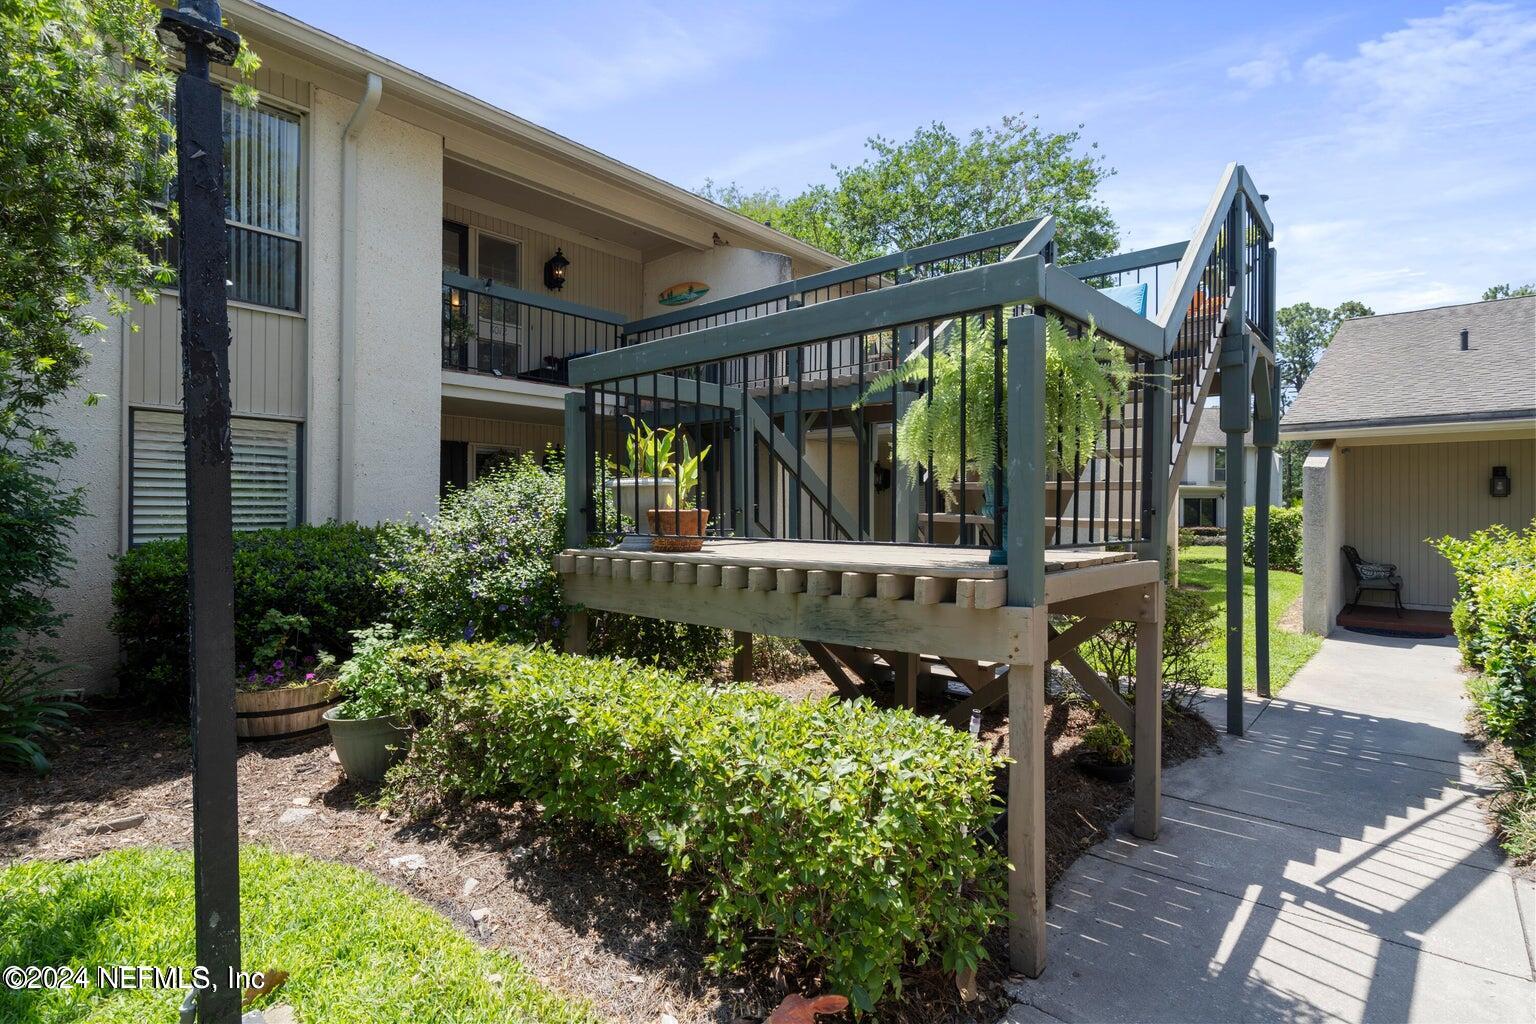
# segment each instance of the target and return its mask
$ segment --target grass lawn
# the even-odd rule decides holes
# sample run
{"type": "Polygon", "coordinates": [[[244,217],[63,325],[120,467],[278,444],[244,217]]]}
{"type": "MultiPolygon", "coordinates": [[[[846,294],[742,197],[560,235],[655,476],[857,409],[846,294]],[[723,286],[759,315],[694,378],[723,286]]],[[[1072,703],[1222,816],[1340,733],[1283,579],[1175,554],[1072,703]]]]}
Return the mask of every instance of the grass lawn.
{"type": "MultiPolygon", "coordinates": [[[[543,989],[516,960],[475,945],[441,915],[359,870],[250,846],[242,851],[242,933],[245,970],[287,970],[288,982],[257,1005],[289,1004],[305,1024],[403,1024],[429,1021],[490,1024],[596,1024],[596,1015],[543,989]]],[[[113,851],[81,863],[29,862],[0,870],[0,965],[144,965],[190,968],[194,963],[192,866],[190,855],[160,848],[113,851]]],[[[167,990],[103,991],[92,978],[89,990],[12,991],[0,986],[0,1022],[114,1022],[175,1021],[184,992],[167,990]]]]}
{"type": "MultiPolygon", "coordinates": [[[[1279,630],[1276,623],[1302,594],[1302,576],[1298,573],[1271,569],[1269,576],[1270,659],[1272,692],[1278,692],[1321,647],[1321,638],[1310,634],[1279,630]]],[[[1218,609],[1220,629],[1225,633],[1225,548],[1217,545],[1182,547],[1179,552],[1180,584],[1204,587],[1203,594],[1211,605],[1218,609]]],[[[1244,566],[1243,600],[1245,609],[1243,639],[1245,690],[1256,690],[1254,596],[1254,569],[1244,566]]],[[[1223,688],[1226,676],[1225,644],[1213,644],[1205,654],[1211,668],[1211,684],[1223,688]]]]}

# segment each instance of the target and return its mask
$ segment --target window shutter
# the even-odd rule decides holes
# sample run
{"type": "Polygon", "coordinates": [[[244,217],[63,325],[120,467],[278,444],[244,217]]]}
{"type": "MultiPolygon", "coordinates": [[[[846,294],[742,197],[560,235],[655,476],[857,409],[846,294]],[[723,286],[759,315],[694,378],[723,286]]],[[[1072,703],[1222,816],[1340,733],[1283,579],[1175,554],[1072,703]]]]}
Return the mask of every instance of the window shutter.
{"type": "MultiPolygon", "coordinates": [[[[233,455],[231,476],[233,528],[238,531],[291,526],[297,523],[299,470],[297,424],[249,419],[231,420],[233,455]]],[[[133,451],[130,490],[130,544],[184,535],[186,522],[183,425],[180,414],[145,411],[133,412],[133,451]]]]}

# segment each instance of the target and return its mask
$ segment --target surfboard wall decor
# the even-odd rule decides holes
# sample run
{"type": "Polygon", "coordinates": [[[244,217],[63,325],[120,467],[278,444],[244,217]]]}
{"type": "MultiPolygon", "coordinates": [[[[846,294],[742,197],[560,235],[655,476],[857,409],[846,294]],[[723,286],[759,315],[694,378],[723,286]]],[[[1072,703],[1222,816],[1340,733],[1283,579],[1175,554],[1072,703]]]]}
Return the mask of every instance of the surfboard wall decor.
{"type": "Polygon", "coordinates": [[[678,283],[668,287],[659,294],[658,301],[662,306],[681,306],[695,301],[709,292],[709,286],[703,282],[691,281],[678,283]]]}

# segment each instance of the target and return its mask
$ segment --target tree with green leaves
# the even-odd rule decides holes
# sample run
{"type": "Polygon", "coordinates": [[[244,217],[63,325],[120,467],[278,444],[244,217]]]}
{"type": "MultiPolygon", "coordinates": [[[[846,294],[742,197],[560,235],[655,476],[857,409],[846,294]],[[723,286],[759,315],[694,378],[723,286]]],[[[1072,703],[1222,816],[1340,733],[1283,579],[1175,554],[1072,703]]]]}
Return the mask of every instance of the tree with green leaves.
{"type": "Polygon", "coordinates": [[[1061,262],[1077,262],[1114,253],[1118,240],[1116,224],[1097,192],[1112,172],[1093,143],[1083,145],[1079,131],[1051,132],[1040,127],[1036,118],[1005,116],[1000,123],[959,137],[940,122],[921,127],[903,142],[875,136],[867,140],[868,156],[859,164],[834,168],[835,184],[812,186],[790,198],[773,189],[748,193],[733,184],[705,183],[701,195],[852,262],[863,260],[1051,213],[1058,220],[1055,237],[1061,262]]]}
{"type": "Polygon", "coordinates": [[[1491,286],[1482,293],[1482,301],[1489,301],[1503,298],[1529,296],[1536,295],[1536,283],[1527,283],[1512,287],[1508,282],[1491,286]]]}
{"type": "MultiPolygon", "coordinates": [[[[1356,300],[1347,300],[1331,309],[1304,302],[1282,308],[1276,311],[1277,338],[1276,353],[1281,386],[1282,410],[1289,406],[1302,389],[1342,322],[1349,319],[1374,316],[1374,310],[1356,300]]],[[[1281,457],[1282,497],[1287,502],[1301,494],[1301,469],[1309,443],[1302,441],[1286,441],[1277,446],[1281,457]]]]}
{"type": "MultiPolygon", "coordinates": [[[[82,491],[60,484],[60,469],[75,450],[53,420],[73,403],[95,404],[97,396],[81,391],[80,380],[88,358],[80,340],[106,329],[101,315],[121,316],[133,300],[152,302],[154,284],[171,279],[171,268],[157,265],[151,254],[170,226],[154,204],[163,199],[175,165],[169,147],[172,86],[165,51],[155,32],[161,10],[154,0],[0,0],[0,245],[0,706],[15,712],[46,677],[50,640],[57,638],[62,620],[48,594],[62,584],[70,564],[69,539],[84,505],[82,491]]],[[[0,743],[0,757],[22,751],[35,765],[36,748],[0,743]]],[[[237,66],[247,77],[258,61],[246,51],[237,66]]],[[[236,91],[246,103],[255,97],[247,84],[236,91]]],[[[11,734],[8,722],[0,719],[0,740],[11,734]]]]}

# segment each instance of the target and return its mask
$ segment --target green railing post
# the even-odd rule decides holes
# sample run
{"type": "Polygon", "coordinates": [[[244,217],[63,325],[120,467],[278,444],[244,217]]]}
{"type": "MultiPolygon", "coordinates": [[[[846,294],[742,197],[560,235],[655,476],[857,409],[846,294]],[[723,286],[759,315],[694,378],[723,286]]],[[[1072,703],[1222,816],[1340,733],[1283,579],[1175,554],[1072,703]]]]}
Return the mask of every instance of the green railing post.
{"type": "Polygon", "coordinates": [[[1252,347],[1246,328],[1243,247],[1241,243],[1243,194],[1239,191],[1234,197],[1226,223],[1227,286],[1231,289],[1221,353],[1220,425],[1226,434],[1226,646],[1227,732],[1232,735],[1244,734],[1243,664],[1243,580],[1244,436],[1252,426],[1251,412],[1252,347]]]}
{"type": "MultiPolygon", "coordinates": [[[[919,513],[919,493],[910,473],[898,464],[898,458],[902,455],[893,432],[893,500],[895,504],[895,520],[893,540],[907,542],[916,541],[919,513]]],[[[899,383],[892,386],[893,423],[898,426],[917,395],[909,388],[899,383]]],[[[916,328],[902,327],[896,330],[895,366],[902,367],[916,345],[916,328]]],[[[905,456],[910,460],[915,454],[908,452],[905,456]]]]}
{"type": "Polygon", "coordinates": [[[1006,511],[1008,534],[1006,543],[1008,574],[1007,602],[1011,605],[1035,606],[1044,602],[1044,531],[1046,330],[1043,318],[1030,314],[1010,319],[1006,342],[1007,402],[1008,503],[1006,511]]]}
{"type": "MultiPolygon", "coordinates": [[[[1255,512],[1254,550],[1255,554],[1255,637],[1256,691],[1263,699],[1271,696],[1269,614],[1269,534],[1273,452],[1278,440],[1280,413],[1280,391],[1278,367],[1270,365],[1260,385],[1268,389],[1267,416],[1256,420],[1254,427],[1254,440],[1256,447],[1255,512]]],[[[1273,347],[1274,341],[1274,289],[1275,279],[1274,248],[1268,247],[1265,254],[1265,308],[1260,311],[1260,321],[1273,347]]]]}
{"type": "Polygon", "coordinates": [[[1171,478],[1172,466],[1172,365],[1169,359],[1158,359],[1153,362],[1149,380],[1143,383],[1144,400],[1150,404],[1143,457],[1148,460],[1142,477],[1150,489],[1147,528],[1150,532],[1147,537],[1135,546],[1140,558],[1158,561],[1163,579],[1168,575],[1168,537],[1171,509],[1177,481],[1171,478]]]}
{"type": "Polygon", "coordinates": [[[588,535],[588,514],[591,497],[592,448],[587,433],[585,395],[579,391],[566,395],[564,417],[566,503],[565,543],[568,548],[586,547],[588,535]]]}

